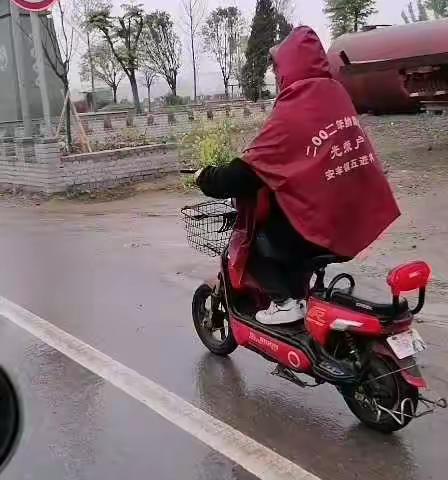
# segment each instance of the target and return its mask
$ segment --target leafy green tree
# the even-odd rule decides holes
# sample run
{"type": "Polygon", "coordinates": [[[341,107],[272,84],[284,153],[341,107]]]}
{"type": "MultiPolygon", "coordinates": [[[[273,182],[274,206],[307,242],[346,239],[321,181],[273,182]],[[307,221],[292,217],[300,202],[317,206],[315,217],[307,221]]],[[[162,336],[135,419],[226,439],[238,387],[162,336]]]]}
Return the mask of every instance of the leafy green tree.
{"type": "Polygon", "coordinates": [[[139,57],[143,46],[144,30],[148,16],[143,9],[142,5],[128,4],[121,5],[122,14],[118,16],[112,16],[112,10],[111,6],[106,6],[98,10],[90,12],[87,19],[87,24],[100,32],[105,40],[109,45],[113,54],[123,70],[129,81],[131,87],[135,109],[137,113],[142,113],[139,97],[137,78],[137,73],[139,66],[139,57]]]}
{"type": "Polygon", "coordinates": [[[425,7],[433,12],[435,18],[437,19],[445,17],[448,17],[448,0],[427,0],[425,3],[425,7]]]}
{"type": "Polygon", "coordinates": [[[274,45],[277,34],[277,13],[274,8],[271,0],[257,0],[255,15],[252,22],[251,33],[248,41],[246,53],[246,62],[242,71],[242,81],[243,91],[246,97],[253,101],[257,101],[260,97],[263,88],[265,84],[265,77],[268,66],[268,56],[270,48],[274,45]]]}
{"type": "Polygon", "coordinates": [[[243,28],[242,16],[240,10],[236,7],[231,7],[224,8],[220,7],[211,12],[205,23],[202,32],[205,48],[216,60],[219,66],[222,76],[226,97],[229,97],[229,84],[231,76],[236,74],[236,70],[238,63],[238,56],[243,28]]]}
{"type": "Polygon", "coordinates": [[[376,6],[376,0],[326,0],[326,5],[323,12],[329,17],[330,20],[333,39],[343,34],[348,33],[358,32],[361,28],[367,24],[368,19],[372,14],[377,13],[376,6]]]}
{"type": "Polygon", "coordinates": [[[144,53],[145,61],[149,63],[156,73],[165,79],[171,90],[173,96],[177,97],[177,80],[179,71],[181,64],[181,42],[174,29],[174,24],[170,16],[167,12],[157,11],[148,15],[146,24],[144,53]]]}

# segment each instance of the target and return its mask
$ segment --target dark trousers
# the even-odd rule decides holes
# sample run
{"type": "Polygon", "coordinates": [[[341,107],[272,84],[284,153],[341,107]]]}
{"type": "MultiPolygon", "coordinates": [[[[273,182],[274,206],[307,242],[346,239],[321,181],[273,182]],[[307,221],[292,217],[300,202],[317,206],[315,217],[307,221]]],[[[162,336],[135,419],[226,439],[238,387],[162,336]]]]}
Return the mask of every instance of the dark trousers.
{"type": "Polygon", "coordinates": [[[302,299],[307,296],[309,285],[313,272],[307,272],[304,265],[306,260],[321,255],[329,254],[328,250],[310,243],[304,239],[298,240],[293,249],[287,249],[290,251],[281,250],[274,245],[265,234],[258,234],[249,263],[249,271],[263,290],[274,302],[278,304],[283,302],[290,298],[302,299]]]}

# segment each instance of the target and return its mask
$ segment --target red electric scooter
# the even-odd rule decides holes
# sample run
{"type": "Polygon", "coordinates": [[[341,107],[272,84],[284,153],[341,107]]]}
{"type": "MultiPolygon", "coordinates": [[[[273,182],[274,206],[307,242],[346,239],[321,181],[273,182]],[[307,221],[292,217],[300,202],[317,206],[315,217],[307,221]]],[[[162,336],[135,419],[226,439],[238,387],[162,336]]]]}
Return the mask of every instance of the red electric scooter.
{"type": "Polygon", "coordinates": [[[239,345],[254,351],[277,365],[272,373],[301,387],[314,387],[326,383],[333,384],[343,397],[349,408],[360,421],[375,430],[387,433],[402,429],[412,420],[432,412],[437,408],[448,408],[445,398],[430,398],[425,381],[416,362],[415,355],[425,349],[426,345],[416,330],[412,328],[414,317],[424,307],[426,287],[430,279],[430,268],[425,262],[415,262],[400,266],[390,272],[387,280],[392,292],[392,303],[382,304],[354,296],[355,279],[348,273],[339,274],[326,285],[325,281],[326,269],[330,264],[341,263],[343,259],[333,256],[322,256],[310,259],[305,271],[314,273],[314,282],[310,285],[306,319],[293,324],[269,326],[256,322],[255,312],[267,306],[268,299],[256,290],[240,292],[233,288],[229,277],[227,247],[236,218],[236,212],[228,202],[211,201],[182,209],[188,241],[195,248],[204,253],[221,257],[221,269],[216,279],[200,286],[193,296],[192,311],[195,328],[203,344],[214,354],[225,356],[232,353],[239,345]],[[401,293],[419,291],[418,304],[413,310],[401,293]],[[298,374],[305,374],[309,380],[304,380],[298,374]]]}

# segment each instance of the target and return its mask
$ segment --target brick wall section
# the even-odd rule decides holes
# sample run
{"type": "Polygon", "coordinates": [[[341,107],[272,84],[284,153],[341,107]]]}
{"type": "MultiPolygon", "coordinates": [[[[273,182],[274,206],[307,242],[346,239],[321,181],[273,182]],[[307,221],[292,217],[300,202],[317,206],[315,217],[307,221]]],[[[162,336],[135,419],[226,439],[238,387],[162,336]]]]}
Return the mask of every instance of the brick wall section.
{"type": "Polygon", "coordinates": [[[179,170],[179,166],[177,148],[175,144],[146,146],[85,154],[66,156],[61,158],[61,179],[65,189],[75,190],[94,189],[109,187],[126,182],[142,181],[179,170]]]}
{"type": "Polygon", "coordinates": [[[18,139],[15,141],[9,138],[0,140],[0,189],[15,190],[19,188],[24,190],[37,191],[50,194],[63,190],[60,180],[60,157],[59,144],[56,139],[42,139],[36,142],[32,139],[18,139]]]}
{"type": "Polygon", "coordinates": [[[55,139],[42,139],[38,141],[31,139],[7,139],[0,139],[0,189],[15,191],[19,189],[42,192],[48,194],[70,190],[100,189],[110,187],[125,182],[132,182],[145,180],[179,170],[177,146],[173,144],[140,147],[67,156],[61,156],[59,142],[55,139]]]}

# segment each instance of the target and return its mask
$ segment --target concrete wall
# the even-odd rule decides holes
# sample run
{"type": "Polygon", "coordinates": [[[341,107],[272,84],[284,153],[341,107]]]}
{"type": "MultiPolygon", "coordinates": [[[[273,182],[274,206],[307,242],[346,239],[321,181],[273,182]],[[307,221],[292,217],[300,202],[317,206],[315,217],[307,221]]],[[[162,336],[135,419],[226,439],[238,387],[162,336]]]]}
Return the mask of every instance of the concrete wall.
{"type": "Polygon", "coordinates": [[[2,138],[0,142],[0,189],[15,191],[19,189],[41,192],[48,194],[70,190],[98,189],[110,187],[125,182],[143,180],[179,170],[179,166],[176,145],[172,144],[140,147],[68,156],[61,156],[59,142],[55,139],[44,139],[37,141],[33,139],[22,139],[2,138]]]}

